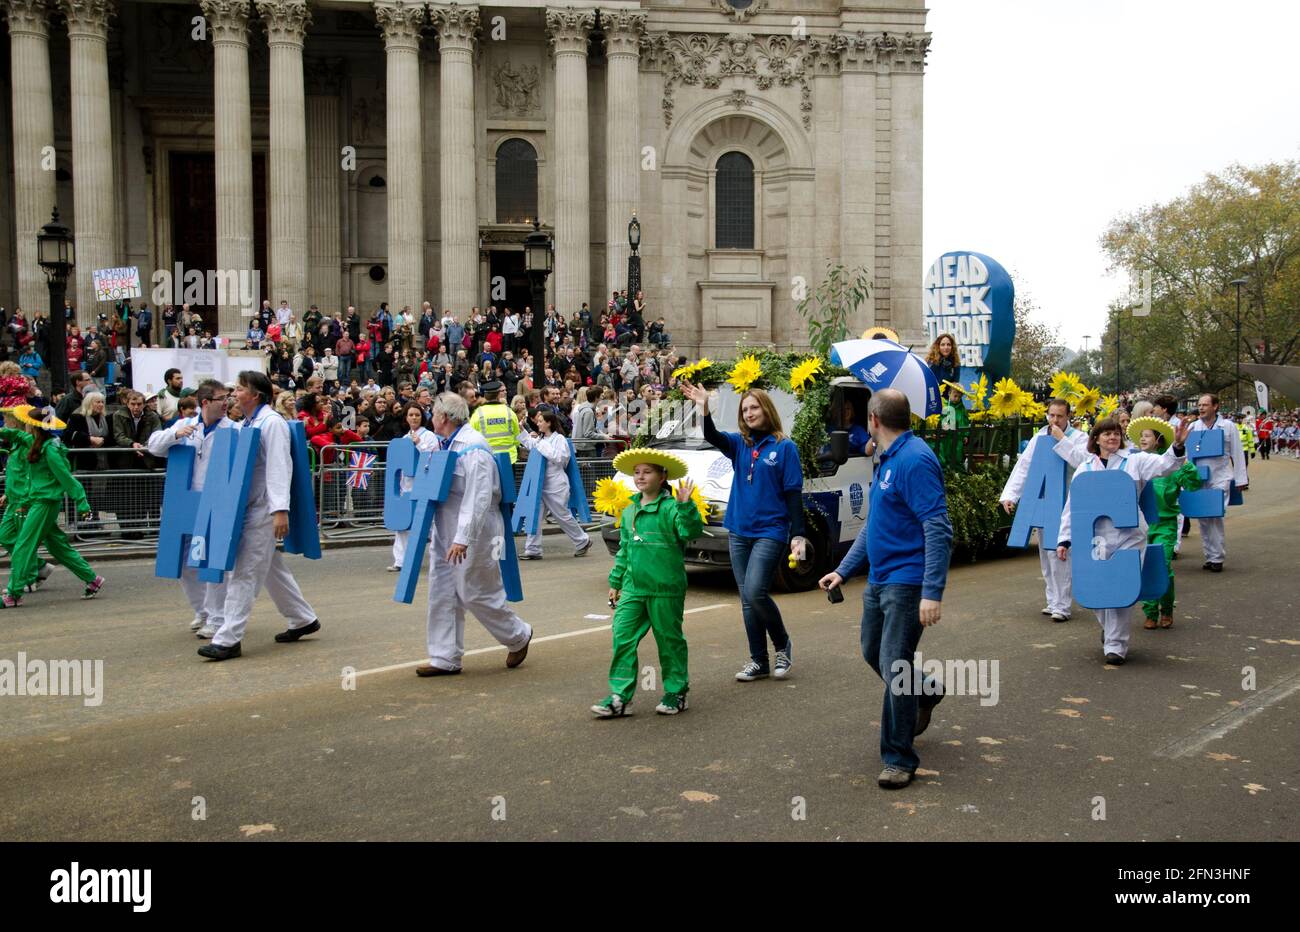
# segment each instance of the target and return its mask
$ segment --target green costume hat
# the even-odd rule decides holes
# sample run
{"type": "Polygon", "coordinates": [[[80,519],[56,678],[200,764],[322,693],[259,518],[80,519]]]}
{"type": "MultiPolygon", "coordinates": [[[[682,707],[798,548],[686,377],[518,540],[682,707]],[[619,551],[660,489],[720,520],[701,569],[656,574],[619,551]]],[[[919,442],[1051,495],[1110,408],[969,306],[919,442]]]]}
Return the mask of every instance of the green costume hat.
{"type": "Polygon", "coordinates": [[[1135,445],[1140,445],[1142,430],[1152,430],[1165,441],[1158,447],[1162,451],[1174,441],[1174,432],[1171,424],[1159,418],[1151,416],[1142,416],[1131,420],[1127,431],[1128,437],[1135,445]]]}
{"type": "Polygon", "coordinates": [[[646,448],[633,448],[623,451],[614,458],[613,465],[616,470],[628,475],[633,475],[635,466],[644,463],[656,465],[666,470],[668,480],[682,479],[688,472],[687,463],[676,455],[662,451],[646,448]]]}

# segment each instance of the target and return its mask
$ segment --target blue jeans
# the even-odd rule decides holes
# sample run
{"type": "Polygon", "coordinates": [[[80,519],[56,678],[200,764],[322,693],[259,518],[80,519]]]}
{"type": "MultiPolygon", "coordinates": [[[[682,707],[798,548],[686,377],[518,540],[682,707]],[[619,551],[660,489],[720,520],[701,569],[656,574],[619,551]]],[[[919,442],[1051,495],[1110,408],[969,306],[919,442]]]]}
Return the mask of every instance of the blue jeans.
{"type": "MultiPolygon", "coordinates": [[[[919,701],[931,707],[937,700],[939,694],[917,696],[912,670],[913,658],[923,630],[919,620],[921,586],[894,584],[868,584],[864,592],[860,642],[864,659],[886,684],[881,719],[881,758],[883,763],[914,773],[920,761],[912,748],[919,701]],[[890,688],[897,681],[903,688],[890,688]],[[906,665],[899,668],[894,665],[900,661],[906,665]]],[[[931,681],[928,688],[933,689],[938,685],[931,681]]]]}
{"type": "Polygon", "coordinates": [[[769,637],[775,649],[784,650],[788,646],[789,640],[779,609],[769,594],[771,583],[779,561],[788,554],[788,545],[774,539],[741,537],[732,533],[729,538],[730,561],[741,598],[742,612],[747,634],[751,659],[767,671],[768,665],[767,641],[769,637]]]}

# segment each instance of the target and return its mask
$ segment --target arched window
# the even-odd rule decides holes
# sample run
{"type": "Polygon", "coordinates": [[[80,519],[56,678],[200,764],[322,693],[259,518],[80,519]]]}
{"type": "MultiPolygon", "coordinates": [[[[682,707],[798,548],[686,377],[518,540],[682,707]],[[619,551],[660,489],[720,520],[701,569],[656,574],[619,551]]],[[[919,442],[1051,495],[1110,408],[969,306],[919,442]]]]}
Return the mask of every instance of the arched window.
{"type": "Polygon", "coordinates": [[[513,138],[504,142],[497,151],[495,171],[496,193],[496,223],[523,223],[536,218],[538,214],[537,154],[533,146],[523,139],[513,138]]]}
{"type": "Polygon", "coordinates": [[[754,172],[752,160],[743,153],[734,151],[723,154],[718,160],[716,168],[716,198],[715,209],[716,221],[715,240],[717,249],[754,249],[754,172]]]}

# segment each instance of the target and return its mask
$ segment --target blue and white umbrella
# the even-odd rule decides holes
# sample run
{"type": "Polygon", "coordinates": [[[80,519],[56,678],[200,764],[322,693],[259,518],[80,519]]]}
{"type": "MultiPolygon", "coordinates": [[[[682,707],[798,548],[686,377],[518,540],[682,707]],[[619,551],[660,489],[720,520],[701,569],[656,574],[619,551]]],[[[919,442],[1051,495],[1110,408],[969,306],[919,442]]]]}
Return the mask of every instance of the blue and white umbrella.
{"type": "Polygon", "coordinates": [[[885,339],[858,339],[835,343],[831,349],[830,361],[847,369],[874,392],[884,388],[894,388],[904,393],[908,399],[913,413],[925,418],[942,412],[939,381],[923,359],[898,343],[885,339]]]}

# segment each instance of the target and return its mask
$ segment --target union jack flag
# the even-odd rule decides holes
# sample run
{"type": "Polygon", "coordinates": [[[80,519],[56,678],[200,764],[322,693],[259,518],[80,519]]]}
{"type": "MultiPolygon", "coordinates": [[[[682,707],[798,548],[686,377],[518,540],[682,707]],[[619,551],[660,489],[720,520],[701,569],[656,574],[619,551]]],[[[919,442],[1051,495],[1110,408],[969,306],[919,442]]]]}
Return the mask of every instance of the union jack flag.
{"type": "Polygon", "coordinates": [[[349,475],[347,481],[349,487],[361,490],[367,490],[374,463],[376,459],[376,454],[361,452],[351,452],[349,462],[349,475]]]}

